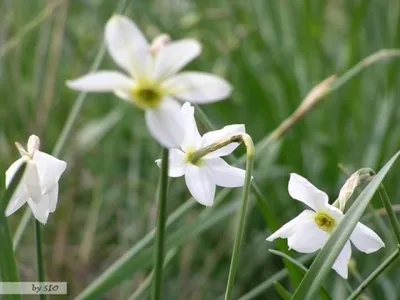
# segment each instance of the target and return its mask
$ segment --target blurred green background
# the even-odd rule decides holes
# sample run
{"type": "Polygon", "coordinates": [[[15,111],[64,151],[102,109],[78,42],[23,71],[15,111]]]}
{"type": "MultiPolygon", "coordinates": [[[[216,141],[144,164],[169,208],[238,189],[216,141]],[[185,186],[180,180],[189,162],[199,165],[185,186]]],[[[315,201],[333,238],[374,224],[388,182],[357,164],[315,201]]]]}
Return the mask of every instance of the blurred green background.
{"type": "MultiPolygon", "coordinates": [[[[201,107],[216,128],[243,122],[256,143],[266,136],[294,111],[311,88],[332,74],[342,74],[368,55],[385,48],[400,48],[400,0],[339,0],[323,1],[301,0],[129,0],[123,13],[135,21],[150,39],[166,31],[174,40],[192,36],[203,44],[203,53],[187,68],[220,74],[232,83],[234,91],[229,100],[201,107]]],[[[46,278],[53,281],[68,281],[69,298],[73,298],[155,226],[155,194],[159,171],[153,161],[160,156],[160,148],[147,132],[142,111],[110,94],[88,94],[73,130],[59,156],[69,163],[61,182],[59,206],[45,227],[46,278]]],[[[24,143],[33,132],[41,137],[43,151],[52,152],[78,94],[66,87],[65,81],[88,72],[102,43],[104,25],[122,1],[76,0],[0,0],[0,166],[3,171],[19,156],[13,141],[24,143]]],[[[378,169],[400,148],[399,61],[391,60],[374,64],[323,100],[278,141],[257,155],[254,177],[261,189],[268,207],[280,225],[297,215],[304,207],[289,197],[287,187],[290,172],[296,172],[307,178],[335,200],[346,177],[337,166],[340,162],[351,172],[363,167],[378,169]]],[[[240,189],[235,189],[219,204],[209,208],[196,204],[170,226],[167,234],[175,238],[168,246],[176,251],[165,272],[163,299],[218,299],[224,293],[234,236],[236,203],[240,196],[240,189]]],[[[267,250],[276,246],[264,240],[275,228],[272,220],[263,217],[257,206],[251,205],[235,288],[235,298],[242,296],[283,268],[282,260],[267,250]]],[[[144,252],[152,253],[152,241],[121,278],[126,280],[114,286],[99,299],[128,299],[151,271],[152,262],[144,252]]],[[[390,253],[395,244],[393,235],[381,231],[367,215],[363,221],[379,233],[387,245],[385,249],[368,256],[353,249],[355,262],[348,283],[354,288],[390,253]]],[[[33,281],[35,277],[35,261],[33,223],[30,223],[16,252],[22,279],[33,281]]],[[[400,273],[397,264],[378,279],[364,295],[371,299],[400,299],[397,284],[400,273]]],[[[167,210],[171,213],[191,197],[181,177],[171,181],[167,210]]],[[[333,299],[344,299],[348,294],[344,281],[332,271],[325,285],[333,299]]],[[[399,203],[400,188],[395,166],[384,181],[393,204],[399,203]]],[[[244,299],[279,299],[270,285],[256,296],[244,299]]],[[[106,53],[100,69],[116,69],[114,63],[106,53]]],[[[9,219],[14,232],[23,213],[23,209],[9,219]]],[[[293,292],[292,282],[286,277],[279,282],[293,292]]],[[[376,210],[383,206],[376,196],[372,203],[376,210]]],[[[381,221],[387,224],[387,219],[381,211],[381,221]]],[[[236,156],[245,152],[240,148],[236,156]]]]}

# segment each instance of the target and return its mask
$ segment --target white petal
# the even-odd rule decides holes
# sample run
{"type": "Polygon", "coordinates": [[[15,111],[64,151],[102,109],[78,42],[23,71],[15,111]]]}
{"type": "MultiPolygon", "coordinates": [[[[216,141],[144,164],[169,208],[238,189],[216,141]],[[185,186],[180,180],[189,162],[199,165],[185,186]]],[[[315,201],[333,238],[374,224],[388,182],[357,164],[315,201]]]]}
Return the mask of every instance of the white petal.
{"type": "Polygon", "coordinates": [[[19,185],[17,189],[14,193],[7,206],[5,213],[6,216],[10,216],[12,214],[16,211],[26,203],[29,197],[25,185],[19,185]]]}
{"type": "Polygon", "coordinates": [[[46,225],[50,210],[49,195],[44,195],[41,201],[38,203],[33,202],[31,199],[28,199],[28,203],[33,213],[33,214],[38,221],[46,225]]]}
{"type": "MultiPolygon", "coordinates": [[[[186,167],[186,163],[184,159],[185,153],[182,151],[178,149],[170,149],[169,152],[169,169],[168,169],[170,178],[171,177],[179,177],[184,175],[186,167]]],[[[157,159],[156,162],[159,168],[160,166],[161,168],[161,159],[157,159]]]]}
{"type": "Polygon", "coordinates": [[[118,65],[136,78],[145,77],[149,75],[152,59],[149,50],[149,46],[145,37],[136,24],[126,17],[118,15],[114,15],[107,23],[105,29],[105,39],[109,54],[118,65]]]}
{"type": "MultiPolygon", "coordinates": [[[[42,199],[43,192],[42,190],[41,183],[38,172],[38,168],[36,162],[32,160],[29,160],[27,164],[24,180],[29,197],[32,198],[33,201],[37,203],[41,201],[42,199]]],[[[34,153],[39,152],[38,150],[34,153]]]]}
{"type": "Polygon", "coordinates": [[[132,80],[125,75],[119,72],[113,71],[99,71],[94,73],[90,73],[76,79],[67,81],[67,86],[72,89],[80,91],[91,92],[113,92],[117,90],[128,91],[131,89],[134,84],[133,80],[132,80]]]}
{"type": "Polygon", "coordinates": [[[297,174],[291,172],[288,188],[289,193],[291,197],[297,200],[302,202],[307,205],[311,208],[317,211],[318,210],[326,208],[328,204],[328,196],[323,192],[310,183],[308,180],[297,174]]]}
{"type": "Polygon", "coordinates": [[[201,53],[201,46],[197,40],[191,39],[182,40],[171,42],[163,47],[157,52],[155,60],[155,79],[160,80],[167,78],[174,74],[181,69],[201,53]]]}
{"type": "Polygon", "coordinates": [[[293,249],[298,252],[303,253],[312,253],[318,250],[324,246],[329,237],[329,234],[318,227],[313,219],[312,219],[307,222],[302,223],[297,225],[298,227],[294,229],[295,233],[288,238],[288,244],[289,248],[293,249]]]}
{"type": "Polygon", "coordinates": [[[199,72],[182,72],[165,81],[163,85],[169,92],[180,100],[198,103],[208,103],[218,101],[228,97],[231,93],[232,89],[229,83],[221,77],[211,74],[199,72]]]}
{"type": "Polygon", "coordinates": [[[38,172],[42,188],[44,194],[49,193],[54,187],[58,182],[62,174],[65,170],[67,165],[65,161],[60,160],[46,153],[40,151],[36,151],[33,160],[37,163],[38,172]]]}
{"type": "Polygon", "coordinates": [[[313,218],[315,214],[313,211],[309,210],[304,210],[303,212],[298,215],[298,216],[287,223],[285,224],[270,236],[267,239],[267,241],[272,241],[276,239],[277,238],[287,238],[291,236],[295,233],[299,226],[306,222],[308,222],[313,219],[313,218]]]}
{"type": "MultiPolygon", "coordinates": [[[[201,147],[205,147],[217,142],[224,140],[235,134],[240,133],[245,133],[245,124],[235,124],[226,126],[219,130],[211,131],[203,135],[201,142],[201,147]]],[[[228,145],[208,154],[206,157],[208,158],[219,157],[225,156],[231,154],[239,145],[239,143],[232,143],[228,145]]]]}
{"type": "Polygon", "coordinates": [[[360,222],[358,222],[350,237],[351,241],[357,249],[365,253],[371,253],[376,251],[385,246],[384,243],[378,235],[371,229],[360,222]]]}
{"type": "Polygon", "coordinates": [[[158,108],[154,109],[150,109],[146,110],[146,120],[147,126],[151,134],[159,143],[165,147],[170,148],[179,148],[183,141],[184,137],[183,120],[181,116],[179,103],[172,99],[166,98],[162,102],[158,108]]]}
{"type": "MultiPolygon", "coordinates": [[[[7,170],[5,174],[6,176],[6,188],[8,187],[12,180],[19,168],[25,160],[24,158],[20,158],[12,164],[7,170]]],[[[20,182],[24,180],[22,178],[20,182]]]]}
{"type": "Polygon", "coordinates": [[[189,164],[187,167],[185,177],[186,184],[190,192],[195,199],[201,204],[207,206],[211,206],[214,201],[215,190],[215,186],[205,168],[200,168],[196,166],[189,164]]]}
{"type": "Polygon", "coordinates": [[[52,214],[54,212],[57,206],[58,200],[59,186],[57,183],[54,188],[48,193],[49,201],[49,210],[52,214]]]}
{"type": "Polygon", "coordinates": [[[185,151],[192,151],[198,148],[201,140],[201,136],[199,133],[196,122],[194,116],[194,108],[189,102],[185,102],[181,109],[181,113],[184,124],[184,139],[181,148],[185,151]]]}
{"type": "Polygon", "coordinates": [[[204,163],[207,167],[211,176],[212,180],[216,185],[224,187],[239,187],[244,185],[245,170],[231,166],[221,158],[213,158],[211,159],[205,159],[204,163]]]}
{"type": "MultiPolygon", "coordinates": [[[[6,216],[9,216],[17,210],[27,201],[28,195],[25,184],[26,172],[25,169],[25,173],[21,179],[10,200],[6,209],[6,216]]],[[[5,174],[6,180],[6,188],[8,188],[13,178],[20,167],[25,160],[25,158],[20,158],[12,164],[7,170],[5,174]]]]}
{"type": "Polygon", "coordinates": [[[350,241],[347,241],[343,248],[336,259],[332,267],[339,275],[345,279],[347,279],[348,275],[348,266],[351,256],[351,248],[350,241]]]}
{"type": "Polygon", "coordinates": [[[27,147],[27,149],[30,154],[34,153],[34,151],[39,150],[40,146],[40,141],[39,137],[35,135],[31,135],[28,140],[27,147]]]}

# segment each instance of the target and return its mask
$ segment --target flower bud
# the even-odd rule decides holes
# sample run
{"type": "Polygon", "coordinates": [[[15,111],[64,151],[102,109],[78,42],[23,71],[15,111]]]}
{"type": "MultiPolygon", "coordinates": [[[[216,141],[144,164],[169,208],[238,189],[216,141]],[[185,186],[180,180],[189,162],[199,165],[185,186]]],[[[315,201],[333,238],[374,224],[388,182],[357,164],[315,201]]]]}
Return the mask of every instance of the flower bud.
{"type": "Polygon", "coordinates": [[[162,34],[153,39],[152,43],[149,48],[150,53],[154,55],[155,54],[163,47],[167,45],[171,40],[171,38],[169,35],[165,34],[162,34]]]}
{"type": "Polygon", "coordinates": [[[39,150],[40,146],[40,141],[39,137],[35,135],[31,135],[28,140],[27,147],[28,152],[32,157],[36,150],[39,150]]]}
{"type": "Polygon", "coordinates": [[[353,195],[356,196],[361,193],[366,186],[372,179],[375,173],[372,169],[368,168],[362,168],[357,171],[350,176],[341,189],[338,198],[333,205],[334,205],[344,212],[345,206],[349,202],[350,198],[354,199],[353,195]]]}

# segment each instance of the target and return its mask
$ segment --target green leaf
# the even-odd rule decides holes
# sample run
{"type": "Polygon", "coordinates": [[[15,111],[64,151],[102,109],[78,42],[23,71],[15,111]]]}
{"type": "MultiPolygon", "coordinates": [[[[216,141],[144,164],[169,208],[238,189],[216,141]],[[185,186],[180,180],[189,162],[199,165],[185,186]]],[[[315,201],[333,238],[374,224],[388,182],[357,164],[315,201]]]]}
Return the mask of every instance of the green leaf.
{"type": "MultiPolygon", "coordinates": [[[[296,260],[285,253],[271,249],[269,251],[273,254],[281,257],[286,260],[294,267],[295,267],[298,272],[304,276],[308,270],[304,265],[296,260]]],[[[331,300],[331,298],[325,288],[321,287],[319,292],[320,296],[320,299],[327,300],[331,300]]]]}
{"type": "Polygon", "coordinates": [[[295,300],[302,300],[313,299],[313,297],[318,290],[324,279],[328,273],[336,258],[346,242],[349,238],[356,225],[382,181],[400,154],[398,151],[385,165],[357,198],[335,230],[332,235],[317,256],[313,263],[295,292],[292,299],[295,300]]]}
{"type": "Polygon", "coordinates": [[[275,289],[279,295],[280,295],[283,300],[290,300],[292,294],[288,291],[277,281],[276,280],[273,284],[275,288],[275,289]]]}
{"type": "MultiPolygon", "coordinates": [[[[82,292],[76,297],[76,300],[98,299],[108,291],[120,283],[134,274],[138,270],[152,266],[153,260],[152,262],[154,244],[143,251],[138,254],[135,246],[118,260],[95,280],[82,292]]],[[[178,247],[181,245],[191,237],[199,234],[212,227],[223,219],[233,214],[237,209],[239,203],[235,201],[215,210],[209,215],[198,219],[173,233],[168,236],[166,243],[166,249],[178,247]]]]}
{"type": "MultiPolygon", "coordinates": [[[[25,161],[19,168],[12,180],[9,186],[5,192],[2,200],[0,204],[0,243],[1,247],[0,256],[0,268],[1,280],[4,282],[18,282],[19,278],[18,271],[14,255],[13,248],[13,244],[7,218],[4,212],[7,206],[9,201],[14,193],[23,175],[26,167],[25,161]]],[[[4,299],[9,300],[14,300],[21,299],[20,295],[4,295],[4,299]]]]}

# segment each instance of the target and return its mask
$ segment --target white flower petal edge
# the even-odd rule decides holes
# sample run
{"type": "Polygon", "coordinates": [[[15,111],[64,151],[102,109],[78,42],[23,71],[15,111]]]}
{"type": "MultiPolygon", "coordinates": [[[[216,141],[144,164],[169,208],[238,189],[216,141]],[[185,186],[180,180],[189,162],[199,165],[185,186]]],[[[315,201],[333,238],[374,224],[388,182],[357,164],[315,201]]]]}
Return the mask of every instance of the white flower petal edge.
{"type": "Polygon", "coordinates": [[[245,170],[231,166],[221,158],[213,158],[211,159],[206,159],[204,163],[205,163],[209,171],[212,180],[216,185],[224,187],[230,187],[230,188],[243,186],[245,178],[245,170]]]}
{"type": "Polygon", "coordinates": [[[186,184],[189,190],[195,199],[200,203],[206,206],[211,206],[214,201],[215,190],[216,186],[211,180],[209,174],[207,173],[207,169],[202,168],[192,165],[188,165],[186,169],[185,178],[186,184]]]}
{"type": "Polygon", "coordinates": [[[351,246],[349,241],[347,241],[335,261],[332,267],[342,278],[347,279],[348,277],[348,266],[351,256],[351,246]]]}
{"type": "MultiPolygon", "coordinates": [[[[215,151],[203,157],[198,161],[190,162],[192,153],[204,147],[205,143],[210,142],[206,146],[220,140],[229,138],[232,132],[244,132],[244,125],[235,125],[227,126],[220,130],[210,132],[209,135],[205,134],[202,138],[198,131],[194,115],[194,107],[187,102],[181,107],[180,114],[183,121],[184,138],[178,149],[171,149],[169,155],[169,161],[170,165],[169,174],[170,177],[179,177],[184,174],[187,187],[194,198],[200,203],[204,205],[209,206],[213,204],[216,185],[227,187],[239,187],[244,185],[245,171],[241,169],[231,166],[218,156],[218,152],[222,155],[226,155],[232,152],[238,145],[223,147],[221,152],[215,151]]],[[[157,164],[160,168],[161,160],[156,160],[157,164]]]]}
{"type": "Polygon", "coordinates": [[[67,86],[72,89],[81,91],[90,92],[112,92],[121,90],[124,91],[128,91],[133,87],[134,83],[130,78],[123,74],[119,72],[115,71],[99,71],[97,72],[88,74],[78,78],[74,80],[67,81],[67,86]]]}
{"type": "Polygon", "coordinates": [[[368,254],[376,251],[385,246],[384,243],[378,235],[372,230],[360,222],[358,222],[350,237],[351,241],[357,249],[363,252],[368,254]]]}
{"type": "MultiPolygon", "coordinates": [[[[171,177],[180,177],[184,175],[185,173],[186,166],[186,162],[184,160],[184,152],[178,149],[172,149],[170,150],[169,151],[169,170],[168,176],[171,177]]],[[[158,167],[161,167],[161,159],[158,159],[155,161],[158,167]]]]}
{"type": "Polygon", "coordinates": [[[160,48],[156,55],[155,61],[155,65],[154,76],[156,80],[162,80],[169,77],[174,74],[181,69],[201,53],[201,46],[199,42],[193,39],[186,39],[172,42],[160,48]]]}
{"type": "Polygon", "coordinates": [[[296,228],[306,222],[308,222],[314,215],[316,213],[310,210],[305,210],[296,217],[284,225],[266,239],[268,241],[272,241],[276,239],[277,238],[287,238],[291,236],[296,232],[296,228]]]}
{"type": "Polygon", "coordinates": [[[23,157],[14,162],[6,172],[6,186],[7,188],[21,165],[25,160],[27,164],[25,172],[16,190],[12,196],[5,211],[5,215],[9,216],[19,209],[22,205],[28,202],[36,219],[42,223],[46,224],[49,214],[55,211],[58,199],[58,182],[62,174],[66,168],[66,163],[46,153],[39,151],[40,139],[36,136],[32,135],[28,141],[28,151],[24,149],[21,145],[17,143],[18,149],[23,157]]]}
{"type": "Polygon", "coordinates": [[[188,72],[190,71],[180,73],[166,80],[163,85],[173,95],[179,99],[195,103],[209,103],[221,100],[226,98],[232,93],[232,87],[226,80],[218,76],[211,74],[199,72],[188,72]]]}
{"type": "MultiPolygon", "coordinates": [[[[291,174],[288,187],[290,195],[295,199],[300,201],[313,208],[315,211],[306,210],[294,219],[284,225],[266,240],[271,241],[277,238],[287,238],[289,247],[301,253],[311,253],[316,251],[323,247],[329,238],[332,232],[340,222],[344,216],[341,210],[333,206],[328,204],[327,195],[313,186],[309,181],[296,174],[291,174]]],[[[336,259],[332,267],[339,275],[346,279],[348,276],[348,264],[351,257],[351,245],[350,241],[355,245],[357,249],[366,253],[372,253],[384,247],[384,243],[376,233],[366,226],[359,222],[356,226],[343,248],[336,259]]]]}
{"type": "Polygon", "coordinates": [[[192,150],[193,147],[197,148],[201,141],[201,136],[198,130],[196,122],[194,116],[194,107],[189,104],[191,103],[187,102],[186,101],[181,108],[181,114],[184,124],[184,139],[181,145],[181,147],[184,151],[188,151],[192,150]]]}
{"type": "Polygon", "coordinates": [[[147,126],[152,136],[158,141],[165,147],[170,148],[177,148],[183,142],[184,136],[183,121],[181,117],[180,106],[178,102],[174,100],[170,99],[165,99],[158,108],[154,109],[150,109],[146,110],[146,120],[147,126]]]}
{"type": "MultiPolygon", "coordinates": [[[[240,133],[245,133],[245,124],[235,124],[233,125],[229,125],[219,130],[212,131],[204,134],[201,140],[201,146],[202,148],[227,138],[232,135],[240,133]]],[[[228,145],[206,155],[206,158],[212,158],[225,156],[231,154],[239,145],[239,143],[232,143],[228,145]]]]}
{"type": "Polygon", "coordinates": [[[119,15],[114,15],[107,23],[105,27],[105,39],[108,52],[116,63],[134,77],[145,77],[149,76],[152,58],[149,49],[149,45],[141,30],[127,17],[119,15]]]}
{"type": "Polygon", "coordinates": [[[322,209],[328,205],[328,196],[323,192],[310,183],[307,179],[295,173],[291,173],[288,188],[289,193],[291,197],[297,200],[302,202],[308,206],[316,211],[322,209]]]}

